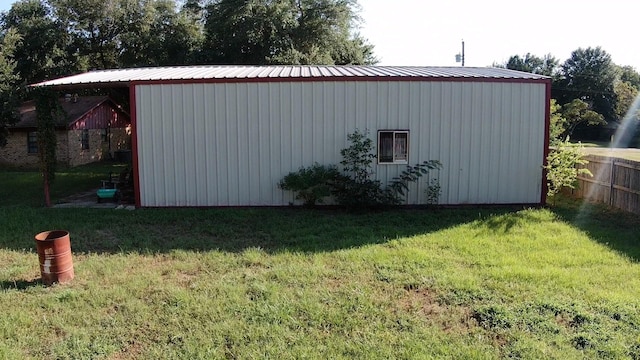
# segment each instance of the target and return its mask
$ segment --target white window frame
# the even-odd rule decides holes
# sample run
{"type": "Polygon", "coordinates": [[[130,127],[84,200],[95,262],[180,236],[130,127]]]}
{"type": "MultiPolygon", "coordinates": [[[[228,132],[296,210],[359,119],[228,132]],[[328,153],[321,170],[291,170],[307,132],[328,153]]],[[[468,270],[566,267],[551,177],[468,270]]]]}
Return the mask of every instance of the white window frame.
{"type": "Polygon", "coordinates": [[[377,152],[378,164],[408,164],[409,156],[409,146],[410,142],[409,135],[409,130],[378,130],[377,142],[378,150],[377,152]],[[393,141],[392,150],[393,152],[392,157],[392,161],[382,161],[382,154],[381,137],[384,132],[386,134],[391,133],[393,141]],[[396,143],[398,134],[406,135],[406,144],[404,157],[400,156],[400,154],[396,154],[397,147],[396,143]]]}

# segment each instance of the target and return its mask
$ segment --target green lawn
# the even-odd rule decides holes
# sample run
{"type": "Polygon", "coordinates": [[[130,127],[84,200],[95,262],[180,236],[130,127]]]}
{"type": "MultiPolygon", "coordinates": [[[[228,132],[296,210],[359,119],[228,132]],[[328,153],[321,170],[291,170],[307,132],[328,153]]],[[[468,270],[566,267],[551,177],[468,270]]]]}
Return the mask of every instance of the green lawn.
{"type": "MultiPolygon", "coordinates": [[[[41,174],[38,170],[30,169],[4,168],[0,167],[0,206],[13,206],[17,205],[40,206],[44,205],[44,193],[41,174]]],[[[51,189],[51,197],[53,202],[69,195],[99,187],[101,183],[100,180],[107,179],[109,172],[117,174],[124,170],[127,165],[111,162],[102,162],[71,168],[63,168],[58,171],[51,189]]]]}
{"type": "Polygon", "coordinates": [[[42,209],[28,204],[0,207],[0,302],[3,306],[0,327],[0,358],[66,359],[77,358],[133,359],[300,358],[388,359],[393,358],[524,358],[529,359],[640,358],[640,219],[630,215],[562,199],[554,209],[476,209],[404,210],[352,213],[337,210],[273,209],[145,209],[132,211],[107,209],[42,209]],[[38,259],[33,249],[33,236],[41,230],[66,229],[71,232],[76,278],[71,284],[43,287],[39,281],[38,259]]]}
{"type": "Polygon", "coordinates": [[[580,144],[584,147],[582,150],[584,154],[593,155],[604,156],[629,160],[636,161],[640,161],[640,149],[636,148],[609,148],[610,144],[607,142],[589,142],[580,144]]]}
{"type": "Polygon", "coordinates": [[[608,148],[588,147],[583,148],[583,153],[591,155],[605,156],[610,157],[636,161],[640,161],[640,149],[631,148],[627,149],[612,149],[608,148]]]}

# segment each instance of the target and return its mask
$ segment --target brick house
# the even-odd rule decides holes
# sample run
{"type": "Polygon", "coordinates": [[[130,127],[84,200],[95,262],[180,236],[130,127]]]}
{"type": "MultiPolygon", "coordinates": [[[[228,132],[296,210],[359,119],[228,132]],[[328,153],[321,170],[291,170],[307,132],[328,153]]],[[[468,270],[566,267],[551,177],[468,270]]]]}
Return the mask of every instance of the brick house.
{"type": "MultiPolygon", "coordinates": [[[[119,106],[107,96],[68,96],[60,100],[66,116],[56,127],[57,148],[56,153],[59,164],[69,166],[77,166],[113,157],[116,151],[130,149],[130,116],[119,106]]],[[[10,128],[6,146],[0,149],[0,164],[6,164],[22,167],[35,167],[38,163],[38,152],[35,101],[29,101],[22,104],[19,110],[20,116],[19,122],[10,128]]]]}

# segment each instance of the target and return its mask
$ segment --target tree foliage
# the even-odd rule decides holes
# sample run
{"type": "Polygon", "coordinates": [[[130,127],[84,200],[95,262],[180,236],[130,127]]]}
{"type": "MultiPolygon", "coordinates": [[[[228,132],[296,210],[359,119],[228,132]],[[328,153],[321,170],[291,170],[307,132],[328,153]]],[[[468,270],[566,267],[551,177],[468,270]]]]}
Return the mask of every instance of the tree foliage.
{"type": "Polygon", "coordinates": [[[640,74],[631,66],[615,66],[618,77],[618,80],[629,84],[635,88],[636,90],[640,90],[640,74]]]}
{"type": "Polygon", "coordinates": [[[548,190],[547,195],[552,196],[556,194],[565,187],[571,188],[575,188],[578,176],[582,174],[592,176],[592,172],[580,165],[585,165],[589,162],[585,159],[582,153],[580,144],[571,144],[568,137],[564,141],[556,143],[555,147],[550,152],[547,158],[547,165],[544,167],[546,171],[547,183],[548,190]]]}
{"type": "Polygon", "coordinates": [[[356,4],[355,0],[215,0],[208,4],[205,29],[206,35],[204,58],[209,63],[240,64],[370,64],[375,62],[371,46],[361,37],[353,32],[357,19],[355,11],[356,4]]]}
{"type": "Polygon", "coordinates": [[[18,120],[18,114],[16,110],[19,103],[20,86],[19,88],[20,78],[16,70],[16,63],[14,55],[16,47],[20,44],[21,38],[15,30],[11,29],[3,34],[0,44],[0,147],[5,147],[8,133],[8,127],[13,124],[18,120]]]}
{"type": "Polygon", "coordinates": [[[562,108],[555,99],[550,99],[550,127],[549,131],[550,145],[552,146],[561,139],[563,133],[565,133],[567,127],[566,120],[563,116],[561,112],[562,108]]]}
{"type": "Polygon", "coordinates": [[[547,196],[553,196],[560,192],[564,187],[575,188],[577,181],[577,177],[582,174],[592,176],[591,172],[583,167],[589,162],[584,159],[580,144],[571,144],[569,135],[578,124],[589,119],[593,122],[598,123],[603,120],[602,116],[588,109],[588,104],[577,99],[566,105],[564,108],[557,103],[555,99],[551,99],[550,106],[550,126],[549,130],[550,144],[550,149],[547,159],[547,163],[544,167],[546,173],[547,185],[547,196]]]}
{"type": "Polygon", "coordinates": [[[119,63],[120,45],[120,37],[127,28],[124,22],[128,5],[137,4],[130,0],[121,1],[111,0],[50,0],[55,7],[55,16],[60,19],[73,38],[76,45],[90,68],[104,69],[117,67],[119,63]]]}
{"type": "Polygon", "coordinates": [[[631,107],[639,92],[638,89],[629,82],[625,81],[617,81],[614,85],[614,91],[616,95],[617,100],[615,110],[616,115],[618,119],[623,119],[627,115],[635,120],[639,118],[638,109],[632,109],[631,107]],[[632,113],[627,114],[630,110],[632,113]]]}
{"type": "Polygon", "coordinates": [[[13,4],[9,11],[2,16],[2,27],[4,31],[14,30],[23,40],[15,48],[16,70],[21,79],[27,82],[36,82],[77,71],[83,69],[71,43],[71,39],[64,25],[53,16],[52,7],[46,2],[39,0],[23,0],[13,4]]]}
{"type": "Polygon", "coordinates": [[[572,136],[574,131],[579,125],[584,124],[588,126],[594,126],[607,124],[603,116],[591,110],[589,104],[581,100],[577,99],[563,106],[559,105],[555,99],[551,99],[550,106],[550,127],[549,129],[550,145],[554,146],[563,140],[572,136]]]}
{"type": "Polygon", "coordinates": [[[336,176],[331,185],[333,194],[338,204],[353,208],[362,208],[393,205],[401,204],[406,194],[409,190],[409,183],[414,183],[433,170],[438,170],[442,168],[442,164],[436,160],[423,161],[412,166],[407,165],[405,169],[385,186],[378,180],[373,178],[374,173],[371,165],[376,157],[372,141],[368,136],[368,132],[361,132],[357,130],[347,136],[350,143],[348,147],[341,150],[343,173],[336,176]]]}
{"type": "Polygon", "coordinates": [[[553,76],[557,73],[559,65],[559,61],[550,54],[540,57],[527,53],[526,55],[522,56],[517,55],[511,56],[504,66],[509,69],[532,73],[548,76],[553,76]]]}
{"type": "Polygon", "coordinates": [[[350,145],[340,150],[342,170],[342,174],[336,177],[332,185],[332,192],[338,204],[353,208],[363,208],[387,204],[393,202],[388,193],[383,190],[381,181],[373,178],[374,174],[372,164],[376,157],[373,142],[368,135],[368,131],[362,132],[358,130],[347,135],[350,145]]]}
{"type": "MultiPolygon", "coordinates": [[[[579,48],[572,52],[571,57],[560,65],[557,59],[550,54],[540,57],[531,54],[511,56],[507,62],[493,66],[550,76],[552,80],[552,93],[555,103],[552,107],[552,137],[560,139],[572,134],[577,137],[581,136],[591,139],[603,139],[602,128],[608,121],[620,121],[629,107],[633,89],[640,89],[640,74],[632,66],[617,66],[611,60],[611,56],[599,46],[595,48],[579,48]],[[554,106],[558,107],[556,112],[559,121],[553,122],[554,106]],[[580,120],[575,117],[576,112],[586,116],[580,120]],[[559,128],[553,125],[563,125],[565,130],[558,133],[559,128]],[[587,126],[593,127],[590,131],[585,131],[587,126]],[[601,120],[594,112],[602,116],[601,120]]],[[[611,135],[607,132],[607,138],[611,135]]]]}
{"type": "Polygon", "coordinates": [[[355,31],[358,23],[358,6],[356,0],[214,0],[207,2],[200,0],[179,1],[175,0],[20,0],[12,5],[11,9],[0,17],[0,35],[12,29],[24,40],[15,49],[16,70],[23,82],[32,83],[85,70],[127,67],[204,64],[370,64],[376,62],[371,45],[355,31]]]}
{"type": "Polygon", "coordinates": [[[602,115],[592,110],[589,104],[579,99],[575,99],[569,103],[562,106],[561,114],[564,119],[564,131],[560,137],[563,138],[570,137],[578,126],[582,124],[589,126],[606,125],[607,123],[602,115]]]}
{"type": "Polygon", "coordinates": [[[196,63],[199,58],[204,39],[203,26],[200,20],[202,15],[197,3],[191,2],[186,4],[181,11],[176,10],[175,3],[171,0],[160,0],[156,1],[147,1],[125,13],[125,30],[121,36],[120,63],[123,67],[141,66],[184,65],[196,63]]]}
{"type": "MultiPolygon", "coordinates": [[[[352,209],[360,209],[401,204],[409,189],[409,184],[414,183],[429,174],[430,170],[438,170],[442,168],[442,164],[436,160],[425,161],[412,166],[407,166],[384,187],[380,180],[375,179],[372,164],[376,157],[374,150],[374,144],[368,135],[368,131],[356,131],[347,135],[350,146],[339,151],[342,157],[342,172],[334,165],[323,166],[316,163],[312,166],[302,168],[285,176],[278,184],[279,188],[296,192],[296,199],[303,200],[305,206],[312,206],[323,201],[324,197],[331,195],[338,204],[352,209]]],[[[436,204],[440,194],[440,184],[434,177],[431,182],[427,182],[427,200],[429,204],[436,204]]]]}
{"type": "Polygon", "coordinates": [[[324,198],[331,195],[331,184],[339,173],[335,165],[325,166],[316,163],[308,168],[302,167],[298,171],[289,173],[278,183],[278,187],[282,189],[296,192],[296,199],[302,200],[305,206],[313,206],[323,202],[324,198]]]}
{"type": "Polygon", "coordinates": [[[616,78],[616,70],[609,54],[599,47],[593,48],[589,47],[585,49],[579,48],[571,53],[571,57],[565,61],[561,67],[562,71],[560,79],[554,89],[554,97],[563,105],[578,99],[590,105],[593,111],[597,112],[606,119],[614,119],[616,99],[614,88],[614,82],[616,78]]]}
{"type": "Polygon", "coordinates": [[[36,106],[37,138],[41,174],[43,178],[45,199],[46,206],[50,207],[51,205],[49,188],[55,177],[56,165],[57,161],[56,154],[56,147],[57,143],[55,131],[55,126],[60,118],[64,116],[64,112],[58,100],[57,93],[47,88],[39,88],[33,91],[36,106]]]}

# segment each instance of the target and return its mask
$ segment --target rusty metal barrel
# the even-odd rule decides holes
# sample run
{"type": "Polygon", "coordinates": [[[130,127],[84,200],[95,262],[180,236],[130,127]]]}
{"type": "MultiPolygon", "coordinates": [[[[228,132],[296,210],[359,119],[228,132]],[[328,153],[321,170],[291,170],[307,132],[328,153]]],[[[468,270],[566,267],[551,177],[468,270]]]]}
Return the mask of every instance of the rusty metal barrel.
{"type": "Polygon", "coordinates": [[[39,258],[40,268],[42,280],[45,285],[50,285],[56,282],[63,283],[71,281],[74,277],[74,269],[71,254],[70,237],[68,232],[63,230],[54,230],[39,233],[35,236],[37,252],[39,258]]]}

